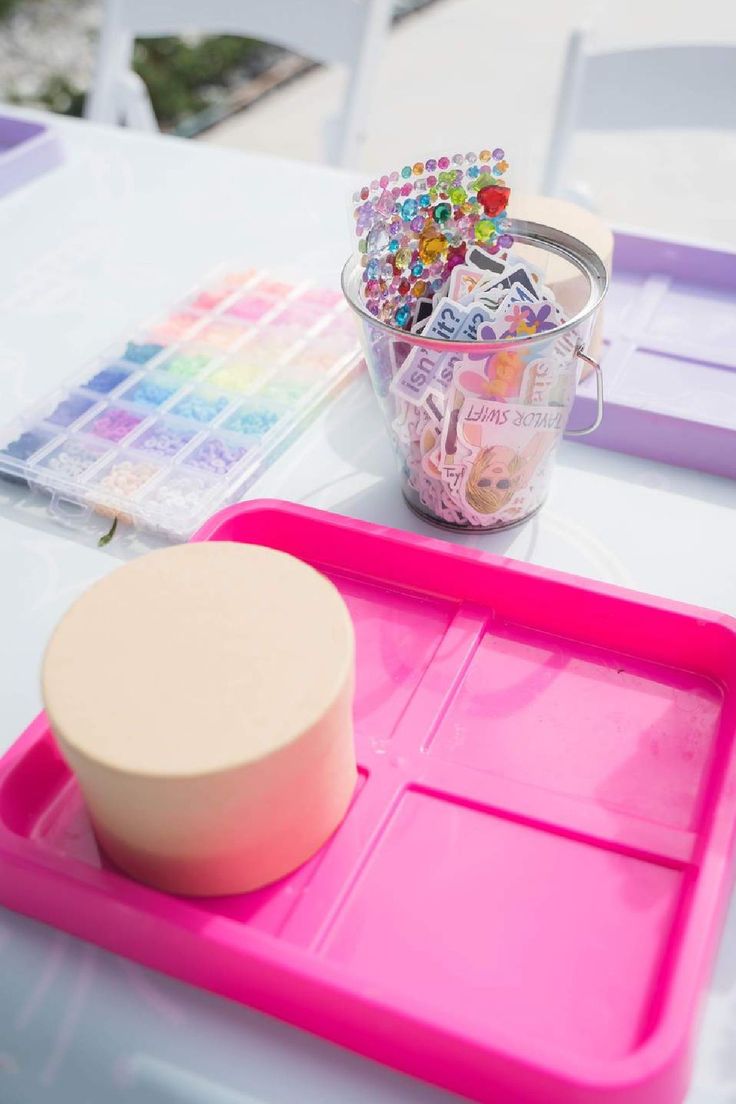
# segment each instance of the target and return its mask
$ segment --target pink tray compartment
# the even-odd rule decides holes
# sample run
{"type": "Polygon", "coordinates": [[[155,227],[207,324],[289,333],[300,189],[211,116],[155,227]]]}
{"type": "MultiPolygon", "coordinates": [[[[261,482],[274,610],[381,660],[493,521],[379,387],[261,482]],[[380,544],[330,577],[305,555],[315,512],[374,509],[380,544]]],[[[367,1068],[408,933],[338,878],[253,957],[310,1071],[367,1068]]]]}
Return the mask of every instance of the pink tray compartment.
{"type": "Polygon", "coordinates": [[[677,1104],[686,1092],[698,1006],[706,985],[728,891],[736,820],[735,623],[726,617],[284,503],[251,503],[222,510],[193,539],[257,542],[291,552],[330,574],[349,603],[359,642],[356,735],[361,778],[347,819],[325,849],[288,879],[250,895],[204,900],[177,899],[129,881],[100,856],[76,785],[60,756],[41,714],[0,763],[0,902],[150,966],[273,1014],[392,1066],[481,1101],[521,1104],[677,1104]]]}

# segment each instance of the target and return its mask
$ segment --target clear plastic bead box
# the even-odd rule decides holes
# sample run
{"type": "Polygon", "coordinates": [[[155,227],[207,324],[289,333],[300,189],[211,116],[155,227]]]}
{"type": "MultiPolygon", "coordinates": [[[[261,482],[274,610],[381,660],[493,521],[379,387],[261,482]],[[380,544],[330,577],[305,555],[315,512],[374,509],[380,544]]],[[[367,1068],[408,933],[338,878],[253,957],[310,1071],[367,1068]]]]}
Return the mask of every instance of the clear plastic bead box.
{"type": "Polygon", "coordinates": [[[46,493],[55,516],[80,521],[94,511],[179,540],[186,539],[214,510],[239,497],[265,467],[301,433],[323,404],[362,367],[356,328],[340,292],[282,282],[265,273],[251,270],[212,277],[159,319],[138,330],[87,365],[72,381],[29,409],[20,419],[0,430],[0,476],[46,493]]]}

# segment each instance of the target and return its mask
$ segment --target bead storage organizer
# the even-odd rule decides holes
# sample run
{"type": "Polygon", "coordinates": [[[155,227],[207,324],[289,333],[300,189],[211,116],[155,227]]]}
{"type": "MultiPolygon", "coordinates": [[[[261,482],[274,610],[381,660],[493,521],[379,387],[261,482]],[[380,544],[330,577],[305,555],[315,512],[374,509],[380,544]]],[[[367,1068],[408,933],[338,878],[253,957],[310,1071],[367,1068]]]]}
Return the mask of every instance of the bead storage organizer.
{"type": "Polygon", "coordinates": [[[71,382],[50,394],[0,432],[0,476],[46,494],[51,514],[66,524],[82,524],[92,512],[116,517],[173,539],[186,539],[216,508],[234,499],[305,427],[327,400],[356,374],[361,364],[355,325],[340,293],[305,284],[290,285],[259,270],[222,274],[203,283],[165,315],[140,328],[82,369],[71,382]]]}

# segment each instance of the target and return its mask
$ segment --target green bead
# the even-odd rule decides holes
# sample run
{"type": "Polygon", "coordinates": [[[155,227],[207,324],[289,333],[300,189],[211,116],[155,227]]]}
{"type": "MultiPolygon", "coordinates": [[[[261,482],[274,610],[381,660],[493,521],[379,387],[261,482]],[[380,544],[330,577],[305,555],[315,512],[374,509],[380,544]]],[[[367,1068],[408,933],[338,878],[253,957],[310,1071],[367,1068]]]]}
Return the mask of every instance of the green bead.
{"type": "Polygon", "coordinates": [[[449,196],[453,203],[459,204],[465,201],[467,194],[464,188],[460,186],[457,186],[449,190],[449,196]]]}
{"type": "Polygon", "coordinates": [[[434,208],[433,217],[437,223],[444,224],[451,216],[452,212],[452,208],[450,204],[446,202],[441,202],[434,208]]]}
{"type": "Polygon", "coordinates": [[[495,227],[492,221],[488,219],[482,219],[475,225],[475,236],[476,240],[486,243],[492,239],[495,234],[495,227]]]}

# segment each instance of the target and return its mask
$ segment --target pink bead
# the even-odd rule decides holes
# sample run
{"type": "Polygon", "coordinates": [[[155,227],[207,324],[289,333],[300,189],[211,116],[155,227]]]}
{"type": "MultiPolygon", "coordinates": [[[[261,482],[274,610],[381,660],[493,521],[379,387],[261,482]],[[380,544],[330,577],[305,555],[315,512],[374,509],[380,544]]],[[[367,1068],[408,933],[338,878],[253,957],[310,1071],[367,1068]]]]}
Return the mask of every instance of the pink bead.
{"type": "Polygon", "coordinates": [[[446,170],[450,164],[450,159],[446,156],[442,156],[438,161],[438,167],[442,170],[446,170]]]}
{"type": "Polygon", "coordinates": [[[379,183],[382,189],[386,189],[389,183],[389,178],[387,175],[383,175],[380,179],[379,183]]]}

